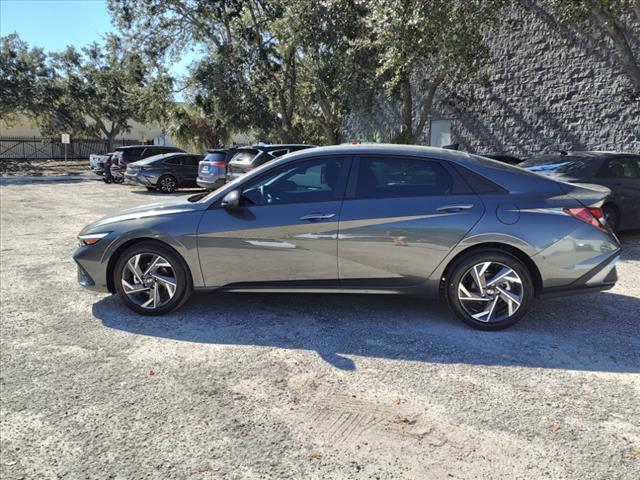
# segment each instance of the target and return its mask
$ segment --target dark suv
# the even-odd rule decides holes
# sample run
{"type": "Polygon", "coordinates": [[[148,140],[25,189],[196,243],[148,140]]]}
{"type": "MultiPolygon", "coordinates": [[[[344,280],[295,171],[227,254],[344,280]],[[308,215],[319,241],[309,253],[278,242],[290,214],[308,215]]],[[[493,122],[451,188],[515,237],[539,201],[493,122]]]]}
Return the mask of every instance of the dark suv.
{"type": "Polygon", "coordinates": [[[241,176],[259,166],[285,154],[296,151],[315,147],[314,145],[300,144],[259,144],[250,146],[239,148],[233,158],[229,161],[227,171],[227,181],[230,181],[241,176]]]}
{"type": "Polygon", "coordinates": [[[112,160],[113,163],[117,159],[118,164],[123,171],[128,164],[156,155],[175,152],[185,152],[181,149],[176,147],[151,145],[134,145],[130,146],[119,147],[115,150],[115,154],[112,160]]]}
{"type": "Polygon", "coordinates": [[[156,189],[164,193],[171,193],[180,188],[188,188],[197,187],[196,178],[198,174],[198,165],[203,156],[178,152],[157,155],[135,162],[128,164],[125,175],[125,181],[130,184],[144,186],[150,190],[156,189]]]}

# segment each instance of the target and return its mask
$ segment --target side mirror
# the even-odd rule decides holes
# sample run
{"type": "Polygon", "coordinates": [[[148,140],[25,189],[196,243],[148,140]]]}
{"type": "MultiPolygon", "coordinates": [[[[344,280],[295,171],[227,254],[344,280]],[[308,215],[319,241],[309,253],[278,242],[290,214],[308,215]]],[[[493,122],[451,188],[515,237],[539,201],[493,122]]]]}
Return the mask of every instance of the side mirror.
{"type": "Polygon", "coordinates": [[[221,207],[232,210],[239,209],[240,207],[240,200],[241,196],[239,190],[233,190],[224,196],[221,202],[221,207]]]}

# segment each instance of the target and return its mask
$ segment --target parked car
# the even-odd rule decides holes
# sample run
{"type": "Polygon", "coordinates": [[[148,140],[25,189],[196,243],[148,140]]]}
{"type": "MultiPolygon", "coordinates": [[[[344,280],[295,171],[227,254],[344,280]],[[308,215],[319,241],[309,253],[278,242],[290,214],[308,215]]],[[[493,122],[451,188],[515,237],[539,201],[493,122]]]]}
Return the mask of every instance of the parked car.
{"type": "Polygon", "coordinates": [[[576,151],[536,156],[518,165],[534,172],[572,183],[585,183],[601,185],[611,189],[611,195],[604,204],[603,209],[609,223],[614,230],[640,229],[640,155],[612,152],[576,151]]]}
{"type": "Polygon", "coordinates": [[[394,145],[355,145],[308,149],[272,161],[213,192],[176,203],[147,205],[127,210],[91,223],[79,233],[80,246],[73,256],[79,267],[79,282],[89,289],[118,293],[123,302],[137,313],[152,315],[164,314],[184,303],[192,290],[317,292],[402,293],[445,298],[456,315],[474,328],[495,330],[511,326],[524,316],[535,296],[610,289],[617,280],[615,267],[620,255],[620,243],[604,223],[601,207],[609,189],[564,183],[482,157],[436,148],[394,145]]]}
{"type": "Polygon", "coordinates": [[[252,146],[239,148],[233,158],[229,161],[227,171],[227,182],[239,177],[263,164],[288,153],[314,147],[313,145],[299,144],[258,144],[252,146]]]}
{"type": "Polygon", "coordinates": [[[512,165],[517,165],[524,161],[522,159],[513,155],[503,154],[482,154],[482,156],[503,162],[512,165]]]}
{"type": "Polygon", "coordinates": [[[97,154],[90,154],[89,159],[90,169],[95,173],[101,176],[104,168],[104,165],[111,157],[114,153],[112,152],[105,154],[101,155],[97,154]]]}
{"type": "Polygon", "coordinates": [[[200,162],[197,180],[198,186],[210,190],[214,190],[226,183],[227,169],[228,163],[237,151],[237,148],[226,148],[222,149],[210,149],[204,159],[200,162]]]}
{"type": "Polygon", "coordinates": [[[198,173],[198,165],[203,156],[186,153],[175,152],[156,155],[127,165],[125,176],[125,181],[129,184],[145,186],[149,190],[156,189],[164,193],[173,193],[179,188],[192,188],[197,186],[196,181],[198,173]]]}
{"type": "Polygon", "coordinates": [[[176,147],[149,145],[135,145],[131,146],[125,146],[116,148],[115,155],[122,170],[126,170],[127,165],[149,157],[161,154],[177,152],[185,152],[181,149],[176,147]]]}

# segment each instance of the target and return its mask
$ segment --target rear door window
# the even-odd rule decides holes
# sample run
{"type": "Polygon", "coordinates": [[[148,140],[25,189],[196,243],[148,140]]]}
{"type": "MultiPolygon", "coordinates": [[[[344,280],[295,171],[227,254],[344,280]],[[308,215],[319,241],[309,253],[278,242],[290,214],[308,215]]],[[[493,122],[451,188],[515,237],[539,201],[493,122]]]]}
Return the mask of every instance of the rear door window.
{"type": "Polygon", "coordinates": [[[606,161],[599,172],[599,176],[606,178],[640,178],[640,172],[638,168],[639,160],[622,157],[620,158],[613,158],[606,161]]]}
{"type": "Polygon", "coordinates": [[[177,165],[181,165],[183,164],[182,159],[183,158],[179,156],[177,157],[172,157],[168,159],[165,160],[164,163],[170,165],[174,166],[177,165]]]}
{"type": "Polygon", "coordinates": [[[406,158],[380,157],[364,157],[359,159],[355,189],[355,198],[359,199],[370,198],[390,198],[438,196],[464,193],[468,193],[468,189],[456,175],[437,161],[406,158]]]}

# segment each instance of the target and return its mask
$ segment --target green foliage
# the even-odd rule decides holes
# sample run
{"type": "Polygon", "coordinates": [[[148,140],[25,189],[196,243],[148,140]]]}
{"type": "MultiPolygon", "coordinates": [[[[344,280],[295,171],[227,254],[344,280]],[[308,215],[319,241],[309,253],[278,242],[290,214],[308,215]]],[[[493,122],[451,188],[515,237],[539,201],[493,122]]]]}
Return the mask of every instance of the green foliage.
{"type": "Polygon", "coordinates": [[[578,31],[599,37],[604,37],[608,43],[613,45],[612,57],[616,59],[621,70],[625,73],[631,84],[631,96],[640,99],[640,53],[637,48],[640,43],[637,33],[640,29],[640,0],[548,0],[548,3],[558,22],[565,25],[577,26],[578,31]]]}
{"type": "Polygon", "coordinates": [[[197,107],[192,105],[176,105],[172,112],[169,131],[176,144],[183,148],[204,153],[207,149],[219,147],[228,141],[229,137],[229,130],[223,123],[216,119],[213,120],[197,107]]]}
{"type": "Polygon", "coordinates": [[[53,81],[54,72],[48,64],[46,55],[42,49],[35,48],[29,49],[27,43],[23,41],[15,33],[0,38],[0,119],[7,121],[18,113],[29,114],[37,114],[44,110],[56,94],[55,86],[53,81]]]}
{"type": "Polygon", "coordinates": [[[436,94],[441,89],[453,91],[483,81],[483,75],[489,64],[489,51],[484,42],[483,27],[489,26],[494,22],[505,2],[501,0],[401,0],[376,0],[372,9],[372,32],[370,40],[380,48],[381,54],[377,74],[384,83],[391,98],[397,98],[401,104],[403,137],[414,143],[423,132],[428,121],[436,94]]]}

